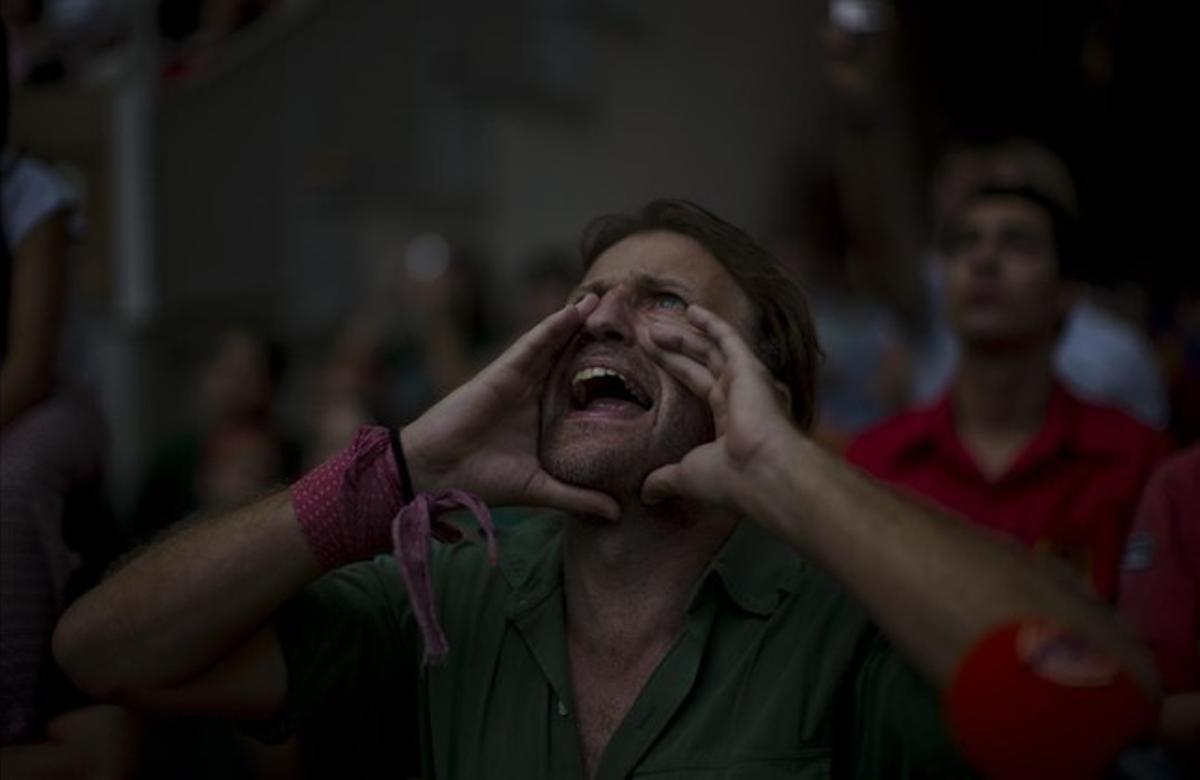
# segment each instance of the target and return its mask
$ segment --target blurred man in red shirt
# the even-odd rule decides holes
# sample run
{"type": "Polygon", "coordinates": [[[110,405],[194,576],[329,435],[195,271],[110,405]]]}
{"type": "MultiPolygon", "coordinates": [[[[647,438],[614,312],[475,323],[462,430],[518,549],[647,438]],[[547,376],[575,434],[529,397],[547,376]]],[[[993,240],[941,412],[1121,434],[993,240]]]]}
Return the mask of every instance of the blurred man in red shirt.
{"type": "Polygon", "coordinates": [[[1037,552],[1065,560],[1092,584],[1101,597],[1113,601],[1117,590],[1118,564],[1140,491],[1153,465],[1168,449],[1159,433],[1119,411],[1085,402],[1069,393],[1053,375],[1055,341],[1077,292],[1078,253],[1075,222],[1070,213],[1042,191],[1026,186],[983,186],[972,191],[943,227],[941,238],[947,312],[962,346],[958,372],[946,395],[934,405],[909,411],[863,434],[848,449],[849,460],[910,493],[927,497],[962,517],[1013,536],[1037,552]]]}
{"type": "Polygon", "coordinates": [[[1161,737],[1166,744],[1191,755],[1191,760],[1200,766],[1200,443],[1172,457],[1157,470],[1145,490],[1123,559],[1119,606],[1154,654],[1165,695],[1161,737]]]}

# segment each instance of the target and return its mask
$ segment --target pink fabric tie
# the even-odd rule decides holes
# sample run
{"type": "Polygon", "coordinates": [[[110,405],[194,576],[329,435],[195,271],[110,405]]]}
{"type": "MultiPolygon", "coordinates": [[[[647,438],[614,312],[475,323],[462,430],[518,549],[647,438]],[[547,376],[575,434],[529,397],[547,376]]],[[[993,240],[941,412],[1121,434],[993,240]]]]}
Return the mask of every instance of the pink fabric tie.
{"type": "Polygon", "coordinates": [[[450,544],[462,539],[462,532],[452,524],[437,519],[438,514],[461,506],[472,512],[487,539],[489,559],[494,566],[497,559],[497,542],[489,511],[481,499],[463,490],[447,490],[435,494],[421,493],[406,505],[387,429],[379,427],[363,427],[351,445],[297,481],[290,490],[296,518],[319,564],[326,571],[373,557],[391,547],[407,587],[410,603],[423,637],[425,663],[439,663],[445,656],[449,645],[436,615],[428,550],[431,538],[450,544]]]}
{"type": "Polygon", "coordinates": [[[459,507],[467,509],[474,515],[487,540],[489,561],[494,566],[497,561],[497,545],[494,526],[487,507],[478,497],[461,490],[447,490],[436,494],[422,493],[417,495],[413,501],[400,509],[392,522],[392,536],[395,556],[400,566],[414,614],[423,637],[425,663],[441,663],[448,650],[448,643],[435,611],[431,569],[429,565],[429,547],[431,537],[448,544],[461,540],[462,532],[457,527],[437,518],[438,514],[459,507]]]}

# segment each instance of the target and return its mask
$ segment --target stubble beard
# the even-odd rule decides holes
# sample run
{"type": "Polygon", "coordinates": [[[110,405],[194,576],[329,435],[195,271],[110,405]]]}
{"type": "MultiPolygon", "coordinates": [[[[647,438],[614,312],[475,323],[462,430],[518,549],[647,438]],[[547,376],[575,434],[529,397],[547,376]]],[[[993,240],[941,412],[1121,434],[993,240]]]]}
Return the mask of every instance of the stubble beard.
{"type": "Polygon", "coordinates": [[[693,449],[714,439],[713,418],[706,404],[693,396],[681,393],[661,412],[655,428],[645,427],[626,434],[615,426],[611,430],[604,421],[566,422],[560,417],[548,421],[543,418],[539,436],[539,456],[542,466],[548,474],[565,483],[599,491],[611,496],[623,507],[640,502],[641,487],[647,475],[659,467],[679,461],[693,449]]]}

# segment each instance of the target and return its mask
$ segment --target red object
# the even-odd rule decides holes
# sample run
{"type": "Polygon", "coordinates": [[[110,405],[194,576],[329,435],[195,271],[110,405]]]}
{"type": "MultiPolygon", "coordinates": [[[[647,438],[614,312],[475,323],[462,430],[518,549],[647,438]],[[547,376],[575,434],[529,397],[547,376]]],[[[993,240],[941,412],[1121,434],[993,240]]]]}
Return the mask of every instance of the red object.
{"type": "Polygon", "coordinates": [[[392,521],[404,504],[397,469],[386,428],[370,426],[361,428],[351,445],[308,473],[290,487],[290,496],[297,520],[319,564],[325,571],[370,558],[392,548],[392,521]]]}
{"type": "Polygon", "coordinates": [[[1087,642],[1045,623],[1015,623],[994,630],[970,650],[958,668],[944,698],[947,724],[964,754],[986,777],[1031,780],[1038,778],[1098,778],[1111,767],[1124,749],[1152,733],[1157,716],[1157,704],[1111,659],[1093,649],[1087,642]]]}
{"type": "Polygon", "coordinates": [[[1146,488],[1129,541],[1123,565],[1119,606],[1122,613],[1127,615],[1154,654],[1165,693],[1179,693],[1200,690],[1200,445],[1196,445],[1166,462],[1154,475],[1146,488]]]}
{"type": "Polygon", "coordinates": [[[448,643],[437,617],[429,555],[430,539],[454,544],[464,536],[458,527],[437,518],[438,514],[461,507],[473,513],[487,539],[490,561],[494,565],[497,559],[495,532],[487,507],[478,497],[460,490],[416,494],[407,504],[404,500],[406,489],[401,485],[397,457],[404,455],[386,427],[368,426],[361,428],[351,445],[301,478],[291,487],[290,495],[296,519],[319,564],[325,571],[368,559],[391,548],[399,565],[413,612],[423,636],[426,662],[440,662],[448,651],[448,643]]]}
{"type": "Polygon", "coordinates": [[[951,398],[947,396],[931,407],[906,412],[861,435],[847,450],[847,459],[884,481],[914,495],[932,500],[950,512],[1014,537],[1029,547],[1066,560],[1087,576],[1097,593],[1111,602],[1117,595],[1118,565],[1140,492],[1152,468],[1170,449],[1165,437],[1122,412],[1080,400],[1058,385],[1054,386],[1043,427],[1003,475],[991,480],[981,472],[955,432],[951,398]]]}

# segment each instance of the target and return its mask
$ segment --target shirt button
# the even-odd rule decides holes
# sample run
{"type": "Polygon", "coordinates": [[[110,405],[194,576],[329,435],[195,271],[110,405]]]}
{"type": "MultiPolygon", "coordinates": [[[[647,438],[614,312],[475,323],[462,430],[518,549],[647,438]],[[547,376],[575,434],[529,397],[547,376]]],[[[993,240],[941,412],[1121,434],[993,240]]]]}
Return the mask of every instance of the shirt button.
{"type": "Polygon", "coordinates": [[[567,708],[564,702],[560,700],[558,701],[557,710],[559,715],[564,717],[567,716],[568,712],[567,708]]]}

